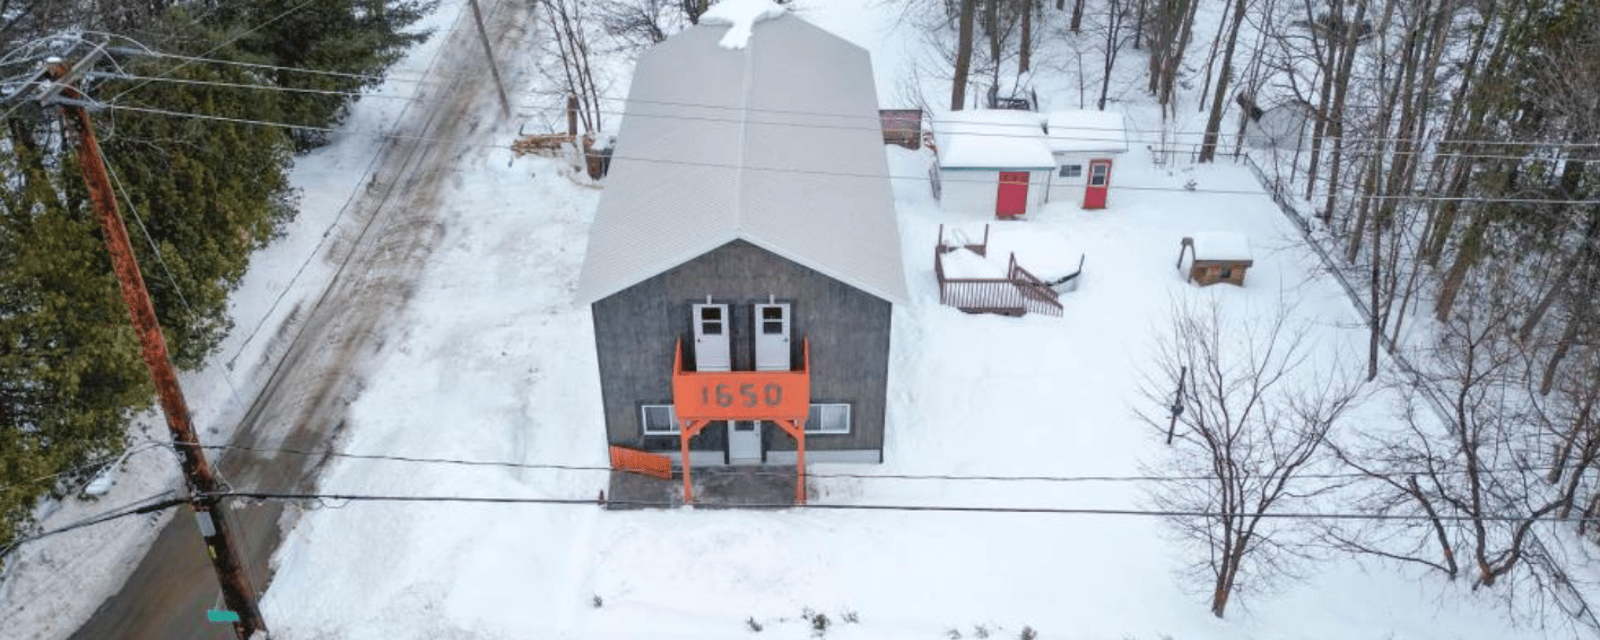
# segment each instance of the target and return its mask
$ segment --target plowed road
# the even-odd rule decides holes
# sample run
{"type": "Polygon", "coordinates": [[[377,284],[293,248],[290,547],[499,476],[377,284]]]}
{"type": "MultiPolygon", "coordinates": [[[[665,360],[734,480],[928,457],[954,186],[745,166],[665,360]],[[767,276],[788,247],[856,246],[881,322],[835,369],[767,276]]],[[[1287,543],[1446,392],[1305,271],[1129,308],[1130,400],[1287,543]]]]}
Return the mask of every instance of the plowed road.
{"type": "MultiPolygon", "coordinates": [[[[359,196],[350,203],[340,237],[326,244],[321,258],[342,266],[325,292],[296,309],[270,339],[289,342],[268,383],[253,402],[232,443],[243,447],[323,449],[343,426],[345,409],[363,388],[363,363],[382,347],[444,229],[437,215],[453,169],[465,147],[440,141],[464,140],[499,116],[496,93],[471,16],[467,10],[449,31],[434,35],[446,39],[424,77],[417,98],[399,118],[359,196]]],[[[218,603],[218,587],[194,520],[185,507],[164,528],[122,588],[103,604],[72,638],[84,640],[145,639],[174,640],[231,638],[231,625],[207,623],[205,611],[218,603]]],[[[228,456],[217,466],[236,487],[278,492],[311,491],[323,461],[290,454],[253,457],[241,452],[228,456]]],[[[268,561],[280,541],[280,505],[233,510],[236,529],[242,533],[248,567],[258,590],[265,592],[272,580],[268,561]]],[[[484,0],[487,28],[500,60],[527,61],[533,21],[529,3],[522,0],[484,0]]]]}

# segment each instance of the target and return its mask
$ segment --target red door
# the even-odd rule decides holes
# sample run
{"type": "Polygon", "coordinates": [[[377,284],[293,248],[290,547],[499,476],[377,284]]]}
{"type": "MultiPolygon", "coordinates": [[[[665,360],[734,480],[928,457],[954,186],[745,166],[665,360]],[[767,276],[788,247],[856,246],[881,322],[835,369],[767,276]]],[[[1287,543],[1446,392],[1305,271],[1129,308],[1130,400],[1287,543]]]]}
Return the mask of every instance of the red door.
{"type": "Polygon", "coordinates": [[[1111,168],[1111,159],[1096,159],[1089,162],[1089,172],[1083,205],[1083,209],[1100,209],[1105,207],[1109,182],[1109,175],[1111,168]]]}
{"type": "Polygon", "coordinates": [[[1012,218],[1026,213],[1029,178],[1028,172],[1000,172],[996,208],[996,214],[998,218],[1012,218]]]}

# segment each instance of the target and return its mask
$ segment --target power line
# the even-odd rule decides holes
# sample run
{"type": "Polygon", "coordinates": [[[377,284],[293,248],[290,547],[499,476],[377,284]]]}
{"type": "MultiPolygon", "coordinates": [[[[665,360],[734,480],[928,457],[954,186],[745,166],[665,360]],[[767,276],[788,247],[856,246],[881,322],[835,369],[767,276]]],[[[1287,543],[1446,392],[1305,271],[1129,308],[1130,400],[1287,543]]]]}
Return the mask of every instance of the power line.
{"type": "Polygon", "coordinates": [[[90,76],[100,79],[114,79],[119,80],[153,82],[199,86],[274,91],[291,93],[338,96],[352,98],[373,98],[415,101],[416,97],[377,94],[358,92],[280,86],[269,84],[256,84],[209,81],[151,76],[143,76],[124,74],[94,73],[90,76]]]}
{"type": "MultiPolygon", "coordinates": [[[[1050,482],[1063,483],[1086,482],[1185,482],[1221,480],[1218,476],[1196,475],[1165,476],[1159,475],[972,475],[950,474],[879,474],[815,472],[807,470],[807,478],[882,480],[981,482],[1050,482]]],[[[349,453],[330,450],[302,450],[289,448],[218,444],[200,446],[207,449],[329,457],[351,459],[462,466],[542,470],[608,472],[615,470],[611,466],[483,460],[349,453]]],[[[1442,470],[1419,470],[1415,472],[1371,473],[1359,472],[1295,474],[1295,478],[1322,479],[1403,478],[1413,475],[1437,474],[1442,470]]],[[[1478,470],[1481,473],[1544,472],[1548,468],[1503,467],[1478,470]]],[[[749,474],[790,477],[794,474],[788,472],[749,470],[749,474]]],[[[1465,469],[1442,471],[1450,475],[1468,473],[1465,469]]]]}
{"type": "MultiPolygon", "coordinates": [[[[317,1],[318,0],[304,0],[304,1],[265,21],[249,28],[215,46],[200,55],[201,57],[208,56],[284,18],[317,1]]],[[[148,81],[136,85],[112,97],[108,102],[112,102],[146,85],[148,81]]],[[[188,65],[191,61],[184,61],[170,69],[163,71],[160,75],[165,76],[178,70],[188,65]]]]}
{"type": "MultiPolygon", "coordinates": [[[[1033,506],[953,505],[809,503],[779,503],[741,504],[744,509],[974,513],[983,514],[1034,514],[1184,518],[1235,518],[1246,517],[1279,520],[1407,521],[1444,522],[1526,522],[1533,518],[1496,515],[1440,515],[1436,516],[1376,513],[1301,512],[1231,512],[1196,510],[1151,510],[1145,509],[1033,506]]],[[[609,500],[570,498],[548,498],[505,496],[468,496],[446,495],[420,496],[328,493],[285,493],[230,491],[209,494],[205,497],[287,502],[368,502],[583,506],[610,505],[623,507],[676,508],[684,505],[669,501],[609,500]]],[[[1600,517],[1580,517],[1541,517],[1536,520],[1556,522],[1600,522],[1600,517]]]]}
{"type": "MultiPolygon", "coordinates": [[[[181,112],[162,109],[103,103],[97,106],[109,109],[241,124],[365,136],[389,139],[407,139],[423,142],[485,148],[506,149],[505,145],[444,138],[365,131],[355,131],[323,126],[299,125],[270,121],[181,112]]],[[[841,171],[809,170],[772,167],[754,167],[723,163],[613,155],[611,159],[660,164],[791,174],[857,178],[923,181],[929,179],[924,175],[882,175],[841,171]]],[[[1464,196],[1459,197],[1391,194],[1383,195],[1332,194],[1337,198],[1360,198],[1372,200],[1400,200],[1416,202],[1457,202],[1589,205],[1600,204],[1600,200],[1521,198],[1491,198],[1464,196]]],[[[1110,188],[1131,191],[1182,192],[1216,195],[1263,195],[1265,191],[1146,186],[1117,184],[1110,188]]],[[[946,177],[944,182],[991,183],[987,180],[946,177]]]]}
{"type": "Polygon", "coordinates": [[[162,499],[171,494],[171,490],[136,501],[124,507],[99,515],[83,519],[70,524],[16,539],[0,550],[1,559],[24,544],[95,525],[134,515],[151,513],[190,503],[187,498],[182,497],[162,499]]]}

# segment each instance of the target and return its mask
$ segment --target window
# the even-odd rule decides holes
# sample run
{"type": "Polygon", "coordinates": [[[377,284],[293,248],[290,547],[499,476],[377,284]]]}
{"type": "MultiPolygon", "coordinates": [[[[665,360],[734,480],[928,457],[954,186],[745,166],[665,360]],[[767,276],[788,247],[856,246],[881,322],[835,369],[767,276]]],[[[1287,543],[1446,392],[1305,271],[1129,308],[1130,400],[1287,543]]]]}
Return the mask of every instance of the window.
{"type": "Polygon", "coordinates": [[[1223,279],[1229,279],[1233,276],[1232,269],[1228,267],[1221,268],[1220,277],[1223,279]]]}
{"type": "Polygon", "coordinates": [[[1074,178],[1082,176],[1082,165],[1072,164],[1074,165],[1061,165],[1059,171],[1059,177],[1068,178],[1074,178]]]}
{"type": "Polygon", "coordinates": [[[672,405],[642,405],[641,410],[642,433],[647,436],[654,435],[678,435],[679,427],[672,405]]]}
{"type": "Polygon", "coordinates": [[[1091,163],[1091,174],[1089,180],[1089,185],[1096,187],[1105,186],[1108,180],[1109,171],[1110,167],[1108,163],[1100,162],[1091,163]]]}
{"type": "Polygon", "coordinates": [[[805,432],[809,434],[849,434],[851,429],[850,420],[850,404],[812,404],[805,425],[805,432]]]}
{"type": "Polygon", "coordinates": [[[722,307],[717,305],[707,305],[700,308],[702,333],[706,335],[722,335],[722,307]]]}
{"type": "Polygon", "coordinates": [[[768,335],[780,335],[785,333],[783,308],[775,305],[761,307],[762,327],[762,333],[768,335]]]}

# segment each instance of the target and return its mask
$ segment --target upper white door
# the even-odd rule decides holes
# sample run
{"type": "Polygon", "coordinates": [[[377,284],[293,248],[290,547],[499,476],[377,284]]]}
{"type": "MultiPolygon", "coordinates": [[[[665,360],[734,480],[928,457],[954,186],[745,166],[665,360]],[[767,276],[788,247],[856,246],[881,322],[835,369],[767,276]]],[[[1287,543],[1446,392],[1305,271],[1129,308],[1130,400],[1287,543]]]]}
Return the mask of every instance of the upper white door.
{"type": "Polygon", "coordinates": [[[756,370],[761,371],[792,370],[792,352],[790,342],[790,304],[758,304],[754,306],[755,315],[755,338],[756,370]]]}
{"type": "Polygon", "coordinates": [[[694,351],[696,370],[703,371],[727,371],[731,369],[729,307],[725,304],[694,304],[692,310],[692,319],[694,338],[694,351]]]}

